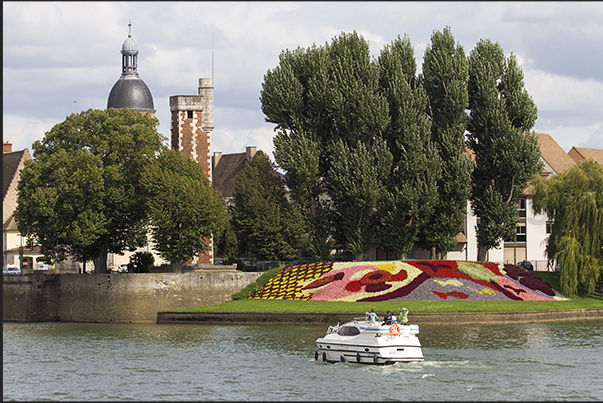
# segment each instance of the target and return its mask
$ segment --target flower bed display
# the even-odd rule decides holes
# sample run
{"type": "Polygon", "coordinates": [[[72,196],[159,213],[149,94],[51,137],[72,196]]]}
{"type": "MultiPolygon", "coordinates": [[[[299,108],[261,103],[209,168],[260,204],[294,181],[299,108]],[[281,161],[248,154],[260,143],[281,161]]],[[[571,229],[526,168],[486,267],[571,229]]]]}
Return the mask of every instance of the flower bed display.
{"type": "Polygon", "coordinates": [[[539,276],[516,265],[485,262],[443,261],[382,261],[377,262],[319,262],[286,267],[276,275],[263,287],[249,297],[253,299],[277,299],[327,301],[395,301],[418,300],[528,300],[532,301],[561,300],[566,299],[553,291],[549,284],[542,281],[539,276]]]}

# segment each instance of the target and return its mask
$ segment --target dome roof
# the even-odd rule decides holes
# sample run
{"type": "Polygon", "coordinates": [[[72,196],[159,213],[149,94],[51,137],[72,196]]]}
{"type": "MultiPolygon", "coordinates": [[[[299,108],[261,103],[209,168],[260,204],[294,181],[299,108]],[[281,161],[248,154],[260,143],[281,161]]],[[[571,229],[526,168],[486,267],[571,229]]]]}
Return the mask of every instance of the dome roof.
{"type": "Polygon", "coordinates": [[[122,75],[118,81],[115,84],[110,92],[107,104],[107,108],[113,108],[117,109],[126,108],[138,110],[144,112],[155,112],[153,98],[149,89],[142,79],[137,76],[131,75],[122,75]]]}
{"type": "Polygon", "coordinates": [[[130,35],[129,35],[127,39],[124,42],[122,46],[122,51],[121,49],[122,54],[137,54],[138,52],[137,44],[136,43],[130,35]]]}

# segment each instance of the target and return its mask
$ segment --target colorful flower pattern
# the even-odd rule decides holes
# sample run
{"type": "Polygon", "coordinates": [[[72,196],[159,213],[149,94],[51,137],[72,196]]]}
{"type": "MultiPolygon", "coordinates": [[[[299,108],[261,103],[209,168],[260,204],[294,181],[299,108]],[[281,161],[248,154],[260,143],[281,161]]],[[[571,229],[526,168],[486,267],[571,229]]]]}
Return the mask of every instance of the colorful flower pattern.
{"type": "Polygon", "coordinates": [[[286,267],[274,277],[263,287],[248,298],[255,299],[280,299],[326,301],[394,301],[417,300],[527,300],[535,301],[560,300],[566,299],[555,292],[535,274],[515,265],[486,262],[425,261],[349,262],[320,262],[286,267]]]}

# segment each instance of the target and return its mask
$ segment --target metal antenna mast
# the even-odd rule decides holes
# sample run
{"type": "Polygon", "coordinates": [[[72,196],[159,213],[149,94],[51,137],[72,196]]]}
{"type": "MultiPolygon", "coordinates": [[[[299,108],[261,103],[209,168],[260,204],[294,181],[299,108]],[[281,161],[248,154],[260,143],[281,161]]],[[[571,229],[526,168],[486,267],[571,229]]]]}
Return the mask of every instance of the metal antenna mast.
{"type": "Polygon", "coordinates": [[[212,33],[212,81],[214,78],[214,33],[212,33]]]}

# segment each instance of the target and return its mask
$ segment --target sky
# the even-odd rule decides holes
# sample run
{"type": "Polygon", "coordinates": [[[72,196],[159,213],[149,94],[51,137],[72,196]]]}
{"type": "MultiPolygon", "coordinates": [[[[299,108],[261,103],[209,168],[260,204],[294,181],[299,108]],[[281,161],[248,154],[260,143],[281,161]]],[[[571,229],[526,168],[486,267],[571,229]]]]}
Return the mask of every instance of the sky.
{"type": "Polygon", "coordinates": [[[110,90],[121,75],[121,47],[128,34],[128,22],[132,22],[132,36],[138,46],[138,72],[153,94],[159,132],[170,138],[169,97],[173,95],[196,95],[200,78],[214,78],[214,129],[211,135],[211,151],[226,154],[244,152],[247,146],[255,146],[271,155],[273,151],[274,124],[267,123],[261,110],[260,93],[265,74],[276,67],[281,51],[324,45],[340,34],[355,31],[368,41],[372,57],[377,57],[382,49],[398,37],[408,36],[414,48],[419,75],[425,50],[433,33],[448,27],[467,55],[482,38],[499,43],[507,56],[514,54],[522,65],[525,87],[539,109],[534,131],[550,134],[566,152],[573,147],[603,148],[603,2],[249,2],[19,2],[3,1],[3,141],[13,142],[13,150],[30,149],[34,141],[43,139],[47,131],[70,115],[90,109],[105,109],[110,90]]]}

